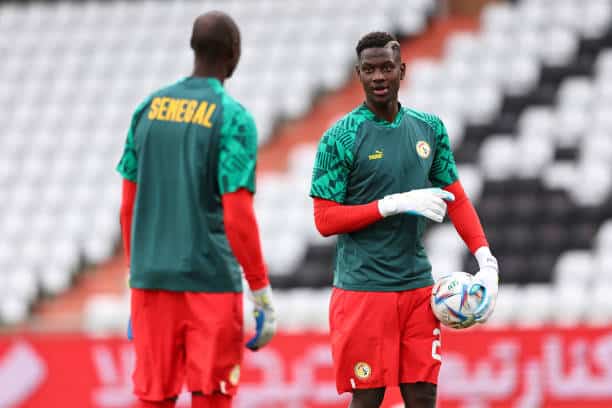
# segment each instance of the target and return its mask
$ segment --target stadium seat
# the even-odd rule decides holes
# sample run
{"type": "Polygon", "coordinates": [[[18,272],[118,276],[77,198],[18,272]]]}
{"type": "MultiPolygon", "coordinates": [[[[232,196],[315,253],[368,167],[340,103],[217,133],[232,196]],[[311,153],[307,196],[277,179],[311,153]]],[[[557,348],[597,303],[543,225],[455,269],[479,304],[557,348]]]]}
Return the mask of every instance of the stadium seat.
{"type": "Polygon", "coordinates": [[[21,322],[25,320],[27,316],[29,311],[29,307],[27,303],[20,297],[12,294],[6,294],[0,301],[0,318],[3,323],[9,324],[13,324],[21,322]]]}
{"type": "Polygon", "coordinates": [[[513,30],[517,24],[517,20],[516,16],[517,12],[510,4],[504,3],[496,3],[488,6],[484,9],[481,15],[481,25],[484,32],[493,32],[497,31],[506,32],[513,30]]]}
{"type": "Polygon", "coordinates": [[[521,307],[517,308],[515,317],[517,325],[521,327],[531,327],[540,326],[545,323],[551,321],[555,312],[555,297],[548,284],[528,284],[520,290],[521,307]]]}
{"type": "Polygon", "coordinates": [[[500,287],[499,293],[496,304],[495,311],[487,323],[487,326],[507,326],[513,324],[516,319],[516,314],[517,304],[519,304],[522,293],[522,289],[515,285],[509,284],[502,284],[500,287]]]}
{"type": "Polygon", "coordinates": [[[582,110],[590,108],[593,101],[594,91],[594,84],[589,78],[583,77],[574,77],[566,80],[560,85],[557,96],[559,105],[563,107],[567,106],[569,109],[580,109],[582,110]]]}
{"type": "Polygon", "coordinates": [[[575,19],[580,25],[581,31],[586,38],[597,38],[604,34],[607,29],[608,31],[612,17],[612,4],[606,0],[596,0],[585,3],[574,0],[574,2],[578,2],[583,12],[583,18],[575,19]]]}
{"type": "Polygon", "coordinates": [[[555,266],[554,273],[554,281],[557,286],[562,287],[568,287],[577,290],[583,288],[590,287],[593,282],[594,264],[594,260],[591,251],[583,251],[575,250],[563,253],[555,266]]]}
{"type": "Polygon", "coordinates": [[[480,150],[480,166],[484,174],[491,180],[497,180],[509,178],[516,173],[517,167],[516,158],[519,152],[516,149],[516,144],[512,137],[505,135],[496,135],[488,138],[483,144],[480,150]]]}
{"type": "Polygon", "coordinates": [[[512,73],[512,76],[503,76],[501,79],[503,86],[504,93],[511,96],[520,96],[525,95],[528,91],[532,90],[539,79],[540,75],[540,65],[537,60],[526,54],[520,53],[512,56],[509,62],[509,68],[512,73]]]}
{"type": "Polygon", "coordinates": [[[612,322],[612,298],[610,294],[612,290],[612,284],[608,283],[595,286],[588,294],[589,298],[588,313],[585,314],[585,320],[590,324],[608,327],[612,322]]]}
{"type": "Polygon", "coordinates": [[[532,134],[519,136],[515,147],[516,151],[521,153],[516,158],[519,163],[516,174],[521,178],[537,178],[545,168],[554,160],[555,148],[553,142],[545,137],[536,137],[532,134]]]}
{"type": "Polygon", "coordinates": [[[552,66],[562,66],[568,64],[578,50],[578,38],[570,29],[558,27],[555,27],[548,30],[545,34],[544,39],[541,43],[540,53],[541,53],[543,62],[547,65],[552,66]]]}
{"type": "Polygon", "coordinates": [[[569,187],[569,192],[576,203],[582,205],[599,205],[603,204],[610,194],[612,190],[612,174],[609,162],[599,162],[583,162],[576,168],[578,180],[589,180],[589,183],[577,183],[569,187]]]}
{"type": "Polygon", "coordinates": [[[596,247],[598,252],[603,254],[608,253],[612,253],[612,219],[611,219],[602,224],[597,233],[596,240],[596,247]]]}
{"type": "Polygon", "coordinates": [[[594,271],[595,269],[594,278],[594,286],[601,284],[607,285],[608,284],[612,284],[612,252],[608,252],[596,251],[594,259],[594,271]]]}
{"type": "Polygon", "coordinates": [[[587,319],[591,307],[591,301],[590,292],[586,290],[578,290],[573,286],[560,286],[554,293],[555,304],[553,321],[559,326],[574,327],[587,319]]]}

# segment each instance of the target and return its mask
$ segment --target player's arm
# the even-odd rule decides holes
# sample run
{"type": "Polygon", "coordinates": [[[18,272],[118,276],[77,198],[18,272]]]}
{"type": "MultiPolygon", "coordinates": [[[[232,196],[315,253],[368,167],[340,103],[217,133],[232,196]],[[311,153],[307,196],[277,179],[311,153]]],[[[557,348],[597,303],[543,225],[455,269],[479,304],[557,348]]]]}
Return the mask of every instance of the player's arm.
{"type": "MultiPolygon", "coordinates": [[[[120,220],[121,230],[124,252],[129,271],[131,249],[131,232],[133,216],[133,210],[137,187],[136,183],[127,179],[123,179],[122,190],[122,197],[120,211],[120,220]]],[[[133,334],[131,320],[131,316],[128,322],[127,335],[128,340],[133,340],[133,334]]]]}
{"type": "Polygon", "coordinates": [[[343,203],[346,192],[347,181],[352,167],[353,157],[350,134],[339,127],[333,127],[325,133],[319,144],[313,171],[312,185],[310,194],[313,198],[315,224],[319,232],[324,236],[353,232],[361,229],[386,217],[404,213],[426,217],[438,222],[442,221],[446,208],[445,200],[453,200],[452,194],[437,188],[413,190],[408,192],[395,194],[361,205],[347,205],[343,203]]]}
{"type": "Polygon", "coordinates": [[[224,121],[219,151],[218,178],[218,183],[222,199],[224,222],[227,237],[233,252],[244,271],[245,277],[252,291],[260,290],[269,284],[266,268],[263,259],[258,228],[253,207],[253,197],[255,190],[255,174],[257,147],[257,138],[255,125],[252,119],[246,112],[239,110],[227,112],[234,116],[224,121]]]}
{"type": "Polygon", "coordinates": [[[122,197],[120,211],[120,221],[124,251],[126,256],[128,267],[130,263],[131,233],[133,209],[136,195],[137,187],[136,180],[137,182],[138,160],[134,137],[136,126],[143,112],[148,105],[148,100],[138,106],[132,117],[125,143],[123,153],[116,169],[123,179],[122,188],[122,197]]]}
{"type": "Polygon", "coordinates": [[[241,188],[236,191],[223,194],[222,199],[224,221],[226,234],[231,248],[235,256],[239,263],[243,268],[245,277],[252,291],[257,291],[269,285],[268,273],[263,259],[258,228],[253,205],[253,193],[245,188],[241,188]]]}
{"type": "Polygon", "coordinates": [[[138,159],[135,138],[135,133],[137,125],[142,115],[149,105],[152,97],[149,97],[137,107],[132,116],[129,129],[126,137],[123,152],[119,162],[116,167],[116,171],[120,174],[123,180],[122,187],[122,197],[120,209],[120,221],[124,251],[129,267],[131,248],[131,233],[133,209],[137,190],[138,159]]]}
{"type": "Polygon", "coordinates": [[[382,199],[373,201],[367,204],[357,205],[344,205],[331,200],[326,200],[317,197],[313,197],[315,225],[322,236],[328,236],[356,231],[366,227],[386,217],[403,213],[426,217],[437,222],[442,222],[446,209],[446,201],[452,201],[454,198],[451,193],[436,188],[431,189],[419,189],[397,194],[389,195],[382,199]]]}
{"type": "Polygon", "coordinates": [[[124,251],[128,267],[130,266],[131,233],[133,214],[133,210],[137,188],[137,184],[131,180],[123,179],[122,188],[122,197],[120,211],[120,221],[122,238],[124,251]]]}
{"type": "Polygon", "coordinates": [[[377,201],[361,205],[343,205],[334,201],[313,197],[315,225],[320,234],[326,237],[337,234],[348,233],[362,229],[383,218],[379,210],[377,201]]]}
{"type": "MultiPolygon", "coordinates": [[[[133,114],[127,136],[122,156],[116,168],[123,180],[122,187],[122,196],[120,210],[120,221],[122,238],[124,251],[128,267],[129,268],[131,257],[131,235],[134,203],[137,191],[137,183],[138,161],[134,137],[136,126],[142,114],[149,104],[150,98],[139,105],[133,114]]],[[[131,318],[129,319],[127,331],[127,336],[129,340],[133,339],[131,323],[131,318]]]]}
{"type": "Polygon", "coordinates": [[[255,306],[256,335],[246,343],[248,348],[256,350],[266,345],[272,338],[276,330],[276,321],[268,275],[262,253],[258,228],[253,205],[253,197],[255,190],[255,174],[257,147],[257,137],[255,124],[251,116],[242,109],[230,104],[226,109],[219,149],[218,184],[222,199],[224,222],[227,239],[234,255],[241,266],[252,293],[255,306]]]}
{"type": "Polygon", "coordinates": [[[486,287],[490,296],[491,306],[485,310],[480,322],[485,322],[493,311],[498,290],[498,267],[496,259],[492,254],[478,215],[472,203],[465,192],[459,180],[455,161],[450,146],[448,135],[442,122],[438,118],[436,150],[429,177],[434,186],[440,187],[454,195],[455,200],[448,203],[448,213],[452,223],[460,236],[477,260],[479,267],[479,272],[475,275],[486,287]]]}

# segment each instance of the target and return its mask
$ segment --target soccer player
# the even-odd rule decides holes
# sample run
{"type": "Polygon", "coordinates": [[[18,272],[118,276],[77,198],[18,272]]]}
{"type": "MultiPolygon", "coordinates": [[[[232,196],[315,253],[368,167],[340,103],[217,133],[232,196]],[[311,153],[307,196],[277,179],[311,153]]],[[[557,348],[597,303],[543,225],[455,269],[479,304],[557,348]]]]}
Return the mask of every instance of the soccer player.
{"type": "Polygon", "coordinates": [[[398,91],[405,72],[398,41],[389,33],[373,32],[361,38],[356,47],[358,60],[356,71],[365,92],[365,101],[327,130],[320,141],[314,167],[311,188],[316,226],[323,236],[338,235],[333,288],[330,304],[330,324],[333,360],[338,393],[353,392],[351,408],[380,407],[387,386],[399,386],[407,408],[434,408],[436,399],[436,387],[440,364],[440,325],[430,306],[432,279],[431,268],[421,240],[428,219],[441,223],[447,209],[455,227],[478,261],[480,270],[476,276],[488,289],[491,305],[466,326],[487,320],[494,307],[498,278],[497,263],[490,251],[478,217],[460,183],[445,127],[438,117],[404,107],[398,101],[398,91]]]}
{"type": "Polygon", "coordinates": [[[130,267],[131,315],[136,362],[133,380],[139,407],[173,407],[184,383],[192,394],[192,408],[229,407],[239,381],[243,347],[242,282],[241,265],[255,302],[257,334],[246,345],[255,351],[269,342],[275,331],[275,318],[267,272],[262,256],[258,230],[253,208],[257,141],[255,124],[250,114],[224,91],[223,82],[232,75],[240,56],[240,35],[238,27],[229,16],[220,12],[209,12],[195,19],[191,40],[195,60],[193,74],[154,93],[138,106],[133,116],[118,169],[124,179],[121,218],[123,240],[130,267]]]}

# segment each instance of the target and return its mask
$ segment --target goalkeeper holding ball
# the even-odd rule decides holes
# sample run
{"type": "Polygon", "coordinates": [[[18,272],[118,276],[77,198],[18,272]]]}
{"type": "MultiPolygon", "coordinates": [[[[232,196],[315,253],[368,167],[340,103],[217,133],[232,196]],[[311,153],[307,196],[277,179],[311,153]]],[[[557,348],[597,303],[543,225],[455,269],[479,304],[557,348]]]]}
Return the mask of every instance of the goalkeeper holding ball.
{"type": "Polygon", "coordinates": [[[123,241],[130,263],[131,315],[136,361],[133,381],[139,407],[173,407],[184,383],[192,394],[192,408],[229,407],[239,381],[243,344],[242,288],[241,265],[255,301],[257,333],[246,345],[255,351],[269,342],[275,331],[275,320],[266,268],[263,262],[253,204],[257,141],[254,121],[249,113],[224,91],[223,82],[232,75],[240,56],[240,34],[235,22],[228,16],[219,12],[211,12],[196,18],[190,44],[195,54],[195,65],[192,75],[156,92],[144,101],[134,113],[118,170],[124,178],[121,217],[123,241]]]}
{"type": "Polygon", "coordinates": [[[356,48],[358,59],[356,70],[365,92],[365,102],[341,119],[324,134],[320,142],[315,162],[311,187],[317,228],[325,236],[338,234],[334,284],[330,306],[332,352],[338,392],[353,392],[351,408],[378,407],[384,398],[385,387],[399,385],[407,408],[435,407],[436,386],[440,365],[440,324],[429,305],[433,282],[430,265],[420,240],[428,219],[441,223],[447,210],[457,231],[478,260],[480,269],[475,278],[487,287],[489,307],[467,325],[485,322],[493,311],[498,283],[497,263],[490,251],[478,217],[460,183],[445,127],[438,117],[401,106],[398,102],[398,91],[405,72],[405,64],[401,62],[400,45],[389,33],[373,32],[362,37],[356,48]]]}

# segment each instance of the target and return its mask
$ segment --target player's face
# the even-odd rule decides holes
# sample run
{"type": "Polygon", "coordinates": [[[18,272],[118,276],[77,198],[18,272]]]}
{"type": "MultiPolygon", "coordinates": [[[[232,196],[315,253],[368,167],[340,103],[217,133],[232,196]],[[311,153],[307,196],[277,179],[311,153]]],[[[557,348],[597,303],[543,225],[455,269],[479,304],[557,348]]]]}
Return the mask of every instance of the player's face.
{"type": "Polygon", "coordinates": [[[401,62],[400,57],[391,48],[368,48],[362,51],[356,70],[365,92],[367,101],[375,105],[384,105],[397,102],[400,82],[404,77],[405,71],[405,64],[401,62]]]}

